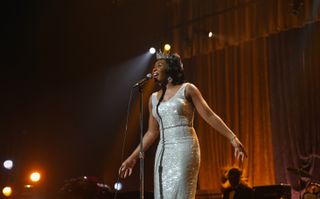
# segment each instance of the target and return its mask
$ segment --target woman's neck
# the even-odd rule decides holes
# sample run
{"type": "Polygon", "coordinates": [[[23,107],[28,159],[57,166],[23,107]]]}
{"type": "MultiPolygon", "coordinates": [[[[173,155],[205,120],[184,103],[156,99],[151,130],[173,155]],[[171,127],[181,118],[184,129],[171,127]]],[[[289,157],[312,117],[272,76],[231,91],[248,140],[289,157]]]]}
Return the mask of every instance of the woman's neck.
{"type": "Polygon", "coordinates": [[[174,87],[178,86],[182,84],[174,84],[167,82],[166,84],[162,83],[159,84],[159,86],[166,89],[167,91],[167,89],[176,88],[174,87]]]}
{"type": "Polygon", "coordinates": [[[171,83],[167,83],[166,88],[169,89],[175,87],[173,86],[177,86],[171,83]]]}

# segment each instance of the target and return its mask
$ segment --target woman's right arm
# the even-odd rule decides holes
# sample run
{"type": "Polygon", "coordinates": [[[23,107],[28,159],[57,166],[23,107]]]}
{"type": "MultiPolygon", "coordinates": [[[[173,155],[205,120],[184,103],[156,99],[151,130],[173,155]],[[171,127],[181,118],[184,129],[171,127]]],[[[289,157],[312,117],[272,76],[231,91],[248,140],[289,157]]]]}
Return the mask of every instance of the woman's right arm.
{"type": "MultiPolygon", "coordinates": [[[[144,151],[148,150],[148,149],[154,142],[158,137],[159,135],[159,126],[157,120],[153,117],[152,112],[152,102],[151,100],[152,96],[150,96],[148,105],[149,113],[148,129],[143,138],[143,141],[144,151]]],[[[119,174],[121,178],[126,178],[126,177],[131,175],[134,167],[139,156],[140,150],[140,143],[133,152],[122,164],[119,169],[119,174]]]]}

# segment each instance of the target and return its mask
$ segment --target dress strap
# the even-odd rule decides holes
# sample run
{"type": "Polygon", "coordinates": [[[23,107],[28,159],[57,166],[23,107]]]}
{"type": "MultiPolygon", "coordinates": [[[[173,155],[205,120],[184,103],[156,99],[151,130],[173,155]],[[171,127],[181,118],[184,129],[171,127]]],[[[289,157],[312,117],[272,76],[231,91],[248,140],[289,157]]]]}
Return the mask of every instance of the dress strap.
{"type": "Polygon", "coordinates": [[[180,95],[183,96],[184,99],[186,99],[185,91],[186,87],[189,83],[187,82],[185,83],[183,83],[183,84],[179,90],[178,92],[181,92],[178,94],[182,94],[180,95]]]}

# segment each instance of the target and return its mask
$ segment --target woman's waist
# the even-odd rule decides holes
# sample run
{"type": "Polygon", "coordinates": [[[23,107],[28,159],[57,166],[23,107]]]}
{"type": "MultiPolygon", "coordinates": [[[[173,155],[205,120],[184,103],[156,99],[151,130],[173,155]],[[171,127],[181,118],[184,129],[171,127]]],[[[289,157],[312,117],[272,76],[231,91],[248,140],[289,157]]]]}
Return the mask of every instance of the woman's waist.
{"type": "Polygon", "coordinates": [[[171,116],[163,117],[161,121],[160,118],[158,121],[160,125],[160,128],[166,129],[171,128],[182,126],[186,126],[191,127],[193,126],[193,119],[185,116],[177,115],[169,115],[171,116]]]}
{"type": "Polygon", "coordinates": [[[168,128],[162,129],[161,128],[160,138],[160,142],[163,141],[167,143],[169,142],[178,143],[188,142],[192,141],[197,140],[197,136],[195,131],[193,127],[191,126],[179,125],[175,125],[177,126],[172,126],[168,128]]]}
{"type": "Polygon", "coordinates": [[[193,128],[193,124],[191,123],[184,122],[186,123],[173,124],[167,123],[169,124],[165,124],[164,123],[163,128],[160,129],[161,131],[166,130],[164,131],[169,131],[167,130],[171,131],[177,128],[193,128]]]}

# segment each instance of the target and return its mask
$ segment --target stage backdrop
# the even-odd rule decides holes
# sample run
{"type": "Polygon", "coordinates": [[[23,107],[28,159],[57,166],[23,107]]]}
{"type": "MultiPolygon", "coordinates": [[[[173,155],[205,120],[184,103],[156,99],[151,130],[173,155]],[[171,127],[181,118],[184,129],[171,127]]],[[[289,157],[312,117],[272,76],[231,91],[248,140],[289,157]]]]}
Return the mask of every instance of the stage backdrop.
{"type": "MultiPolygon", "coordinates": [[[[247,148],[249,157],[244,163],[245,175],[252,186],[280,183],[289,183],[294,185],[296,179],[290,177],[287,167],[303,167],[314,176],[312,181],[319,181],[320,127],[319,108],[320,99],[319,94],[320,62],[319,58],[320,48],[319,1],[308,0],[304,1],[279,0],[236,1],[232,0],[222,1],[205,0],[201,1],[183,0],[172,0],[173,26],[172,25],[174,50],[180,53],[185,58],[187,77],[198,86],[211,107],[231,128],[239,137],[247,148]],[[216,35],[210,40],[207,35],[208,31],[213,31],[216,35]]],[[[234,164],[231,147],[227,140],[214,131],[197,116],[195,126],[199,136],[202,153],[202,159],[199,180],[199,189],[219,190],[221,177],[223,168],[234,164]]]]}

